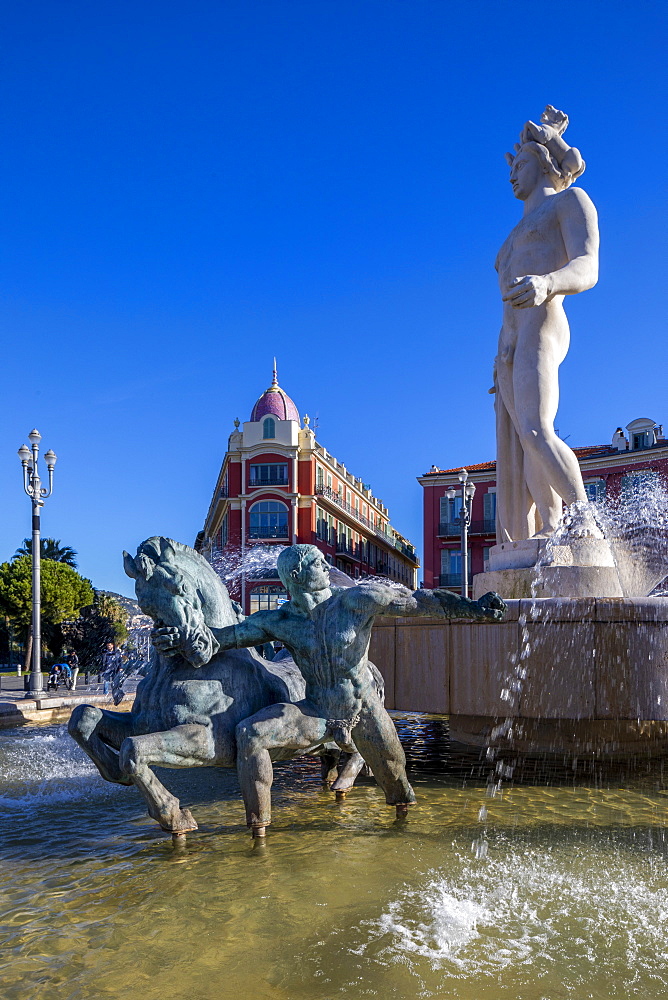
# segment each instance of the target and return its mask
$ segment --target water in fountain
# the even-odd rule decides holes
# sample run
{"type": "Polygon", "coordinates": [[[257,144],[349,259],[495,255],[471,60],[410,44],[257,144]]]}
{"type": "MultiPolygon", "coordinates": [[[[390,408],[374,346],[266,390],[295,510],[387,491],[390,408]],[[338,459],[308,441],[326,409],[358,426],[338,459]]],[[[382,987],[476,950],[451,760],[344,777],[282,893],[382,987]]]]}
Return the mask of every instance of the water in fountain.
{"type": "MultiPolygon", "coordinates": [[[[278,555],[287,547],[279,544],[249,546],[243,552],[240,547],[229,547],[223,552],[217,551],[213,553],[210,560],[213,567],[227,586],[233,586],[243,575],[248,579],[278,579],[277,568],[278,555]]],[[[356,585],[357,581],[335,566],[330,566],[330,582],[335,587],[350,587],[356,585]]]]}
{"type": "Polygon", "coordinates": [[[660,476],[641,480],[634,489],[628,489],[617,497],[605,498],[597,504],[597,516],[606,537],[610,543],[623,592],[625,597],[642,597],[654,592],[665,591],[668,574],[668,488],[660,476]]]}
{"type": "MultiPolygon", "coordinates": [[[[612,548],[620,580],[626,597],[641,597],[651,592],[660,593],[668,572],[668,490],[658,478],[633,491],[628,491],[618,498],[609,499],[597,505],[596,516],[612,548]]],[[[510,655],[500,698],[508,704],[508,714],[493,727],[486,750],[486,759],[493,769],[488,774],[487,793],[490,797],[501,796],[504,782],[512,779],[517,760],[512,751],[513,740],[523,735],[523,723],[519,715],[527,674],[527,661],[546,638],[542,628],[531,631],[530,624],[539,622],[545,627],[552,621],[561,621],[569,604],[569,599],[547,600],[538,597],[544,590],[547,572],[552,564],[554,549],[569,545],[569,532],[578,512],[567,509],[558,528],[545,542],[532,584],[531,600],[518,617],[519,649],[510,655]]],[[[562,630],[552,652],[554,665],[561,660],[576,664],[583,655],[596,656],[596,649],[583,646],[583,628],[574,627],[562,630]]],[[[486,808],[482,806],[479,818],[483,829],[473,842],[473,850],[479,858],[486,854],[486,808]]],[[[582,705],[570,704],[574,719],[581,716],[582,705]]],[[[579,759],[575,757],[571,766],[577,769],[579,759]]],[[[549,685],[549,675],[543,681],[549,685]]]]}
{"type": "Polygon", "coordinates": [[[447,738],[447,720],[410,715],[396,719],[419,800],[408,824],[396,824],[377,785],[363,781],[342,805],[321,792],[318,762],[308,759],[277,765],[273,835],[262,853],[252,850],[234,771],[209,769],[164,772],[165,781],[196,809],[201,828],[179,852],[149,818],[137,791],[104,783],[61,725],[0,732],[0,855],[4,863],[0,965],[3,1000],[70,1000],[91,997],[154,1000],[175,995],[214,1000],[248,993],[249,969],[256,1000],[415,1000],[568,1000],[628,1000],[630,996],[655,997],[665,995],[667,952],[664,927],[668,903],[665,875],[668,817],[665,781],[659,768],[609,784],[578,780],[568,770],[523,784],[519,768],[512,788],[489,800],[476,762],[452,757],[447,738]],[[487,808],[489,855],[482,861],[467,851],[480,807],[487,808]]]}

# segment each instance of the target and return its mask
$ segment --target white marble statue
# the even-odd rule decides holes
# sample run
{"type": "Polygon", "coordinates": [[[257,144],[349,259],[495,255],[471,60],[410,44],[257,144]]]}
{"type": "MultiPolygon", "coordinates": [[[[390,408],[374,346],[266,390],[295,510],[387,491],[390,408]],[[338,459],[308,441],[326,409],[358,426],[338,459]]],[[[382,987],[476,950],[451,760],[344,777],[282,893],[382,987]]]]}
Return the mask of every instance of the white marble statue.
{"type": "Polygon", "coordinates": [[[523,216],[502,245],[496,263],[504,306],[503,320],[495,366],[497,429],[497,543],[552,535],[562,516],[562,502],[570,506],[572,536],[602,538],[590,509],[576,456],[553,430],[559,396],[558,371],[569,347],[569,327],[563,304],[565,296],[592,288],[598,277],[598,227],[595,207],[584,190],[570,186],[586,168],[578,149],[569,147],[562,137],[568,123],[568,116],[548,105],[539,125],[528,120],[513,154],[506,154],[514,196],[524,202],[523,216]]]}

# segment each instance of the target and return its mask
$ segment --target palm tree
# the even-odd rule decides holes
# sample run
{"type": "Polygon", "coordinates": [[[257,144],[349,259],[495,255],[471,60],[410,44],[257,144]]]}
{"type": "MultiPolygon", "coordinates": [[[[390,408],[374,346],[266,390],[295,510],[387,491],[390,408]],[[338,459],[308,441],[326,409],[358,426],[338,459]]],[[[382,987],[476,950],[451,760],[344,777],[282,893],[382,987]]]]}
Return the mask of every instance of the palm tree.
{"type": "MultiPolygon", "coordinates": [[[[76,550],[68,546],[61,546],[60,540],[49,538],[40,538],[40,548],[41,558],[44,559],[65,563],[74,569],[77,568],[76,558],[77,554],[76,550]]],[[[27,555],[32,556],[32,539],[24,538],[22,546],[18,548],[12,558],[16,559],[27,555]]]]}

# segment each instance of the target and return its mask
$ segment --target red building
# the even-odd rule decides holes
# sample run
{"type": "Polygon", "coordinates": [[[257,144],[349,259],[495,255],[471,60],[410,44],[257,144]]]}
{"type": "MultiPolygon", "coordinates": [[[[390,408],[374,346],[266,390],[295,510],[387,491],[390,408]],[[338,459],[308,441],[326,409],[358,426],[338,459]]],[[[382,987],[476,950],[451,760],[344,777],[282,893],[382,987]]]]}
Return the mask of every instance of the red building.
{"type": "MultiPolygon", "coordinates": [[[[631,492],[659,477],[668,485],[668,441],[663,434],[663,428],[649,418],[639,418],[627,425],[625,435],[621,427],[616,429],[611,445],[596,445],[572,449],[578,459],[587,493],[592,500],[600,500],[607,496],[614,498],[624,492],[631,492]]],[[[433,465],[431,471],[418,479],[424,490],[424,586],[428,588],[442,586],[456,591],[461,588],[461,561],[460,528],[457,522],[461,501],[448,499],[445,494],[450,487],[459,487],[458,476],[459,468],[442,470],[433,465]]],[[[469,477],[476,487],[472,508],[472,522],[469,535],[469,579],[485,570],[489,548],[495,544],[496,492],[496,463],[492,461],[467,466],[469,477]]]]}
{"type": "Polygon", "coordinates": [[[275,608],[286,595],[275,570],[275,547],[304,542],[317,545],[330,563],[357,580],[377,573],[415,588],[418,562],[414,546],[390,525],[389,512],[381,500],[373,496],[370,487],[351,473],[318,442],[306,416],[302,423],[295,402],[279,387],[275,369],[272,384],[255,403],[249,420],[241,427],[236,420],[203,528],[194,546],[215,564],[218,559],[224,567],[239,569],[226,579],[232,597],[239,601],[247,614],[257,610],[275,608]]]}

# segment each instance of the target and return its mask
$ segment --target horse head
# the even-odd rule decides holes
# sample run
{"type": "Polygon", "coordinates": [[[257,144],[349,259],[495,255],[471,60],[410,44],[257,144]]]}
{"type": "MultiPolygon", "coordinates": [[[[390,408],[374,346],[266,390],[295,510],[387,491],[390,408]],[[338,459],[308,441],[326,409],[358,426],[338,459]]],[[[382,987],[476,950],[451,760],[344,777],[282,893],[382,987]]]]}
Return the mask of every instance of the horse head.
{"type": "Polygon", "coordinates": [[[140,544],[134,557],[124,552],[124,566],[126,574],[134,579],[136,596],[142,612],[152,618],[156,627],[175,626],[195,629],[203,624],[210,627],[222,627],[235,624],[238,620],[226,587],[209,563],[194,549],[162,536],[153,536],[140,544]]]}

